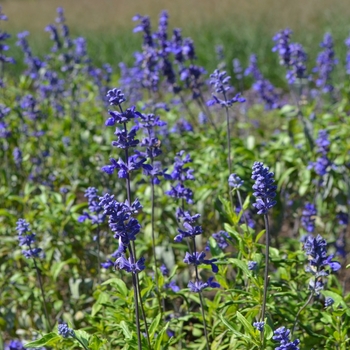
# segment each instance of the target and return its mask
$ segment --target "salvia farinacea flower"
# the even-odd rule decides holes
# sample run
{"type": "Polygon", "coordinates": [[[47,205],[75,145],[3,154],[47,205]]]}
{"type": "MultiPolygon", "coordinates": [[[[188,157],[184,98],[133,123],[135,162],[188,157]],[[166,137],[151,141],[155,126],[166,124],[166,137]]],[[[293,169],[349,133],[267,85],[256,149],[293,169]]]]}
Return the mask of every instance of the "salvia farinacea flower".
{"type": "Polygon", "coordinates": [[[315,221],[317,213],[316,207],[312,204],[310,203],[306,203],[304,208],[302,212],[301,221],[302,226],[304,227],[306,231],[310,233],[314,232],[315,228],[315,221]]]}
{"type": "Polygon", "coordinates": [[[75,337],[75,333],[74,330],[68,327],[67,323],[66,323],[63,322],[58,324],[58,334],[62,336],[64,338],[75,337]]]}
{"type": "Polygon", "coordinates": [[[258,331],[262,332],[264,328],[265,322],[254,322],[253,325],[258,331]]]}
{"type": "Polygon", "coordinates": [[[325,307],[328,307],[334,304],[334,302],[335,302],[333,298],[329,297],[326,297],[325,302],[325,307]]]}
{"type": "Polygon", "coordinates": [[[215,70],[213,74],[210,75],[210,85],[212,85],[216,93],[221,93],[224,99],[219,99],[216,95],[212,94],[213,99],[208,101],[206,105],[211,106],[219,103],[223,107],[231,107],[234,103],[241,102],[245,102],[245,100],[240,93],[236,94],[236,95],[230,99],[228,95],[229,91],[233,89],[229,84],[231,77],[227,75],[225,71],[220,72],[220,70],[215,70]]]}
{"type": "Polygon", "coordinates": [[[253,88],[257,93],[259,97],[265,105],[265,109],[269,110],[272,109],[280,108],[279,97],[274,87],[269,80],[265,79],[259,69],[257,63],[257,55],[251,55],[250,58],[249,65],[245,71],[245,75],[250,75],[254,78],[253,88]]]}
{"type": "Polygon", "coordinates": [[[345,40],[345,44],[347,48],[346,59],[346,72],[349,76],[350,74],[350,36],[345,40]]]}
{"type": "Polygon", "coordinates": [[[248,270],[255,271],[257,269],[258,265],[259,264],[255,261],[248,261],[248,270]]]}
{"type": "Polygon", "coordinates": [[[25,220],[20,218],[17,222],[16,230],[18,234],[19,244],[21,247],[25,246],[28,248],[23,250],[22,249],[22,253],[27,259],[32,258],[38,258],[42,250],[43,249],[39,248],[33,247],[34,243],[36,240],[36,234],[32,232],[29,223],[25,220]]]}
{"type": "Polygon", "coordinates": [[[127,260],[124,255],[122,255],[115,261],[115,266],[117,269],[121,269],[127,271],[127,272],[136,274],[144,270],[145,268],[145,258],[143,257],[139,259],[136,263],[132,261],[132,259],[130,256],[127,260]]]}
{"type": "Polygon", "coordinates": [[[306,68],[305,63],[307,59],[307,56],[301,44],[297,43],[291,43],[290,39],[292,32],[291,30],[287,28],[279,32],[275,35],[273,39],[276,43],[272,51],[277,51],[279,55],[280,59],[280,64],[284,66],[288,69],[286,76],[288,83],[293,84],[297,79],[301,79],[305,78],[306,68]]]}
{"type": "Polygon", "coordinates": [[[321,41],[320,46],[324,50],[320,52],[317,58],[316,65],[313,71],[318,74],[316,81],[316,86],[320,88],[325,93],[329,93],[333,91],[334,87],[331,81],[331,74],[334,69],[335,65],[338,63],[338,59],[335,58],[335,54],[333,46],[333,39],[330,33],[326,33],[322,42],[321,41]]]}
{"type": "Polygon", "coordinates": [[[228,179],[228,182],[229,186],[235,188],[233,189],[237,189],[240,188],[243,184],[244,182],[237,174],[233,173],[232,175],[231,173],[228,179]]]}
{"type": "Polygon", "coordinates": [[[220,284],[214,281],[214,277],[209,277],[208,281],[206,282],[201,281],[199,280],[194,281],[196,282],[190,281],[188,284],[188,288],[189,288],[191,292],[199,293],[200,292],[206,288],[220,288],[220,284]]]}
{"type": "Polygon", "coordinates": [[[305,241],[304,245],[304,249],[309,261],[309,265],[307,271],[311,272],[317,276],[324,276],[328,275],[327,269],[330,269],[332,271],[338,271],[341,267],[340,263],[333,261],[334,254],[327,255],[327,243],[325,239],[320,235],[315,236],[309,235],[305,241]]]}
{"type": "Polygon", "coordinates": [[[215,266],[215,261],[216,263],[217,259],[205,259],[206,255],[205,252],[200,252],[202,253],[196,252],[194,252],[191,254],[187,252],[186,252],[184,260],[183,260],[186,264],[191,265],[191,264],[199,266],[198,265],[206,264],[204,265],[210,265],[212,269],[212,272],[216,273],[218,272],[218,268],[216,264],[215,266]]]}
{"type": "MultiPolygon", "coordinates": [[[[232,239],[226,231],[222,231],[222,230],[218,232],[213,234],[212,235],[212,239],[213,237],[216,242],[218,247],[222,250],[226,249],[229,245],[228,241],[232,241],[232,239]]],[[[209,242],[208,240],[205,250],[208,251],[210,250],[209,242]]]]}
{"type": "Polygon", "coordinates": [[[274,349],[277,350],[300,350],[299,346],[298,346],[301,342],[297,339],[292,342],[290,340],[290,330],[289,330],[284,327],[280,327],[274,331],[274,335],[272,339],[277,342],[279,342],[279,346],[274,349]]]}
{"type": "Polygon", "coordinates": [[[255,162],[252,169],[252,179],[255,180],[255,184],[253,186],[253,194],[256,198],[256,202],[252,205],[258,210],[257,214],[267,214],[269,209],[271,209],[276,203],[275,199],[277,186],[273,184],[275,183],[273,172],[269,172],[269,168],[264,166],[263,162],[255,162]]]}

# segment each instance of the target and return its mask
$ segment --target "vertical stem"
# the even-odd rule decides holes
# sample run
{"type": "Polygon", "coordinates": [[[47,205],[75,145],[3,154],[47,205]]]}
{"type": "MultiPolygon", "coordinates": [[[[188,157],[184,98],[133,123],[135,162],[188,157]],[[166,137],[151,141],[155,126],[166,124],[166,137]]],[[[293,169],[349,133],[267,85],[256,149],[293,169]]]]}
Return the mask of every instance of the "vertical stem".
{"type": "MultiPolygon", "coordinates": [[[[231,133],[230,129],[229,114],[228,109],[229,108],[225,107],[226,117],[227,136],[227,141],[228,155],[228,159],[227,159],[229,171],[229,176],[232,172],[232,165],[231,154],[231,150],[230,133],[231,133]]],[[[231,205],[232,209],[234,207],[233,202],[233,198],[232,193],[230,190],[229,193],[231,205]]],[[[227,100],[226,98],[226,94],[224,93],[225,100],[227,100]]]]}
{"type": "Polygon", "coordinates": [[[47,331],[50,332],[52,328],[51,329],[51,325],[49,317],[47,310],[46,304],[45,295],[42,282],[40,275],[40,272],[36,262],[35,258],[33,257],[34,266],[36,271],[39,284],[41,292],[42,300],[43,298],[43,303],[44,311],[47,323],[47,327],[48,327],[47,331]]]}
{"type": "Polygon", "coordinates": [[[100,227],[98,223],[97,234],[97,252],[98,268],[98,283],[101,284],[101,275],[100,258],[100,227]]]}
{"type": "Polygon", "coordinates": [[[243,207],[243,203],[241,197],[240,192],[237,188],[237,194],[239,202],[241,209],[243,212],[242,214],[246,225],[246,229],[248,230],[248,223],[247,219],[246,214],[244,211],[243,207]]]}
{"type": "MultiPolygon", "coordinates": [[[[209,342],[207,329],[205,317],[204,303],[203,300],[202,291],[199,291],[199,295],[201,311],[203,320],[204,332],[206,340],[206,346],[207,350],[210,350],[209,346],[209,342]]],[[[196,264],[194,264],[195,268],[196,279],[197,283],[199,281],[199,277],[198,268],[196,264]]],[[[196,254],[196,246],[195,237],[192,238],[193,242],[193,254],[196,254]]]]}
{"type": "MultiPolygon", "coordinates": [[[[313,292],[311,292],[309,297],[305,303],[299,310],[295,318],[295,319],[292,330],[291,335],[292,336],[295,330],[297,324],[298,318],[303,309],[309,304],[313,296],[313,292]]],[[[315,278],[315,282],[316,284],[316,280],[315,278]]]]}
{"type": "MultiPolygon", "coordinates": [[[[139,349],[142,349],[141,340],[141,332],[139,314],[139,302],[140,300],[140,305],[145,327],[146,334],[148,343],[150,346],[150,340],[148,330],[147,321],[145,315],[141,297],[141,292],[138,275],[134,273],[132,279],[134,291],[135,305],[136,320],[137,324],[138,342],[139,349]]],[[[130,175],[128,171],[126,180],[127,196],[127,200],[131,206],[131,196],[130,175]]],[[[135,245],[134,241],[128,246],[130,255],[133,264],[136,262],[136,252],[135,245]]],[[[125,148],[125,162],[128,166],[128,148],[125,148]]],[[[124,129],[127,134],[127,127],[125,122],[124,125],[124,129]]],[[[121,112],[123,112],[122,108],[119,105],[121,112]]]]}
{"type": "MultiPolygon", "coordinates": [[[[263,301],[262,308],[261,321],[264,322],[265,318],[266,304],[267,296],[268,282],[268,278],[269,258],[269,246],[270,242],[269,231],[269,225],[268,216],[269,215],[265,214],[264,217],[266,233],[266,242],[265,259],[265,263],[264,282],[263,301]]],[[[264,342],[264,328],[261,332],[261,341],[264,342]]]]}

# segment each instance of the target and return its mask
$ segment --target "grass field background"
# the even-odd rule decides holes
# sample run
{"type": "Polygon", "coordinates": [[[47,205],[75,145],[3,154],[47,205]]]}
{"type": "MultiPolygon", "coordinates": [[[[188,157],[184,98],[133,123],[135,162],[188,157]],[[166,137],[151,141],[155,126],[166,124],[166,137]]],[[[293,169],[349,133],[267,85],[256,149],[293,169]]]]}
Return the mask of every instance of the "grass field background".
{"type": "MultiPolygon", "coordinates": [[[[120,61],[132,62],[132,53],[140,47],[141,35],[132,33],[133,23],[131,19],[136,13],[151,15],[154,30],[157,26],[158,14],[163,9],[168,9],[170,17],[170,28],[179,27],[183,29],[183,37],[189,36],[194,39],[200,63],[210,70],[216,67],[215,46],[219,44],[224,45],[228,63],[236,56],[246,65],[250,53],[257,53],[262,71],[275,81],[282,80],[284,75],[282,68],[277,67],[277,56],[270,51],[273,45],[272,37],[276,31],[288,27],[294,31],[293,40],[302,43],[305,47],[310,59],[309,64],[311,69],[319,50],[318,46],[325,32],[329,31],[334,36],[337,54],[341,61],[345,60],[345,48],[343,41],[349,35],[350,25],[350,1],[338,0],[296,0],[292,2],[288,0],[222,0],[218,1],[206,0],[178,0],[174,1],[138,0],[2,0],[3,12],[8,15],[9,21],[1,24],[14,38],[17,32],[27,30],[31,33],[29,40],[35,53],[39,55],[48,52],[50,45],[49,34],[44,31],[46,25],[54,22],[57,7],[62,6],[65,10],[67,21],[73,36],[84,36],[88,41],[88,47],[91,57],[99,64],[109,61],[115,68],[120,61]]],[[[19,49],[13,48],[13,55],[20,59],[21,55],[19,49]]]]}

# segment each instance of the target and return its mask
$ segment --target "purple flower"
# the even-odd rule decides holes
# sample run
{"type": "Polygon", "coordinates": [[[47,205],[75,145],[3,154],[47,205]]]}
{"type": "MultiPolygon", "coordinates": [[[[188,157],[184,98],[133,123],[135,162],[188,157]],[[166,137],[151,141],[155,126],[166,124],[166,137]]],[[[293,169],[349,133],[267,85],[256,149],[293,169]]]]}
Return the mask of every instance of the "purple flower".
{"type": "Polygon", "coordinates": [[[197,280],[194,282],[190,281],[188,284],[188,288],[189,288],[191,292],[199,293],[200,292],[206,288],[220,288],[220,284],[214,281],[214,277],[210,277],[207,282],[202,282],[204,281],[197,280]]]}
{"type": "Polygon", "coordinates": [[[317,211],[314,205],[310,203],[306,203],[302,213],[301,222],[302,226],[306,229],[306,231],[310,233],[314,232],[315,226],[315,220],[317,213],[317,211]]]}
{"type": "Polygon", "coordinates": [[[228,91],[232,90],[232,88],[229,84],[231,77],[226,75],[225,71],[220,72],[219,70],[215,70],[213,74],[210,75],[210,83],[214,88],[215,92],[223,95],[224,99],[219,99],[216,95],[212,94],[213,99],[208,101],[206,105],[211,106],[217,104],[219,104],[223,107],[227,108],[231,107],[234,103],[239,102],[245,102],[244,98],[240,97],[240,93],[236,94],[233,98],[229,99],[227,95],[228,91]]]}
{"type": "Polygon", "coordinates": [[[25,350],[25,348],[20,340],[12,340],[5,346],[5,350],[25,350]]]}
{"type": "Polygon", "coordinates": [[[254,322],[253,325],[258,331],[262,332],[264,328],[265,322],[254,322]]]}
{"type": "Polygon", "coordinates": [[[55,26],[51,24],[45,28],[45,31],[50,33],[50,38],[54,43],[54,44],[51,50],[52,52],[56,52],[58,50],[62,47],[62,44],[59,38],[58,32],[56,26],[55,26]]]}
{"type": "Polygon", "coordinates": [[[343,212],[339,212],[337,215],[337,217],[339,225],[342,225],[347,226],[348,224],[349,219],[349,215],[348,214],[343,212]]]}
{"type": "MultiPolygon", "coordinates": [[[[129,108],[122,112],[114,111],[108,111],[110,118],[106,121],[105,125],[108,126],[114,126],[116,123],[121,124],[126,123],[130,121],[135,118],[137,118],[141,116],[141,112],[136,111],[136,108],[133,106],[129,108]]],[[[117,100],[117,98],[114,99],[117,100]]]]}
{"type": "Polygon", "coordinates": [[[255,271],[256,271],[257,267],[258,267],[258,263],[255,261],[249,261],[248,264],[248,270],[255,271]]]}
{"type": "Polygon", "coordinates": [[[279,108],[280,107],[279,102],[279,97],[276,91],[274,86],[268,80],[264,78],[257,65],[257,59],[256,55],[250,55],[250,63],[248,67],[245,71],[245,75],[252,75],[253,79],[254,79],[253,88],[258,94],[259,98],[263,101],[267,110],[279,108]]]}
{"type": "Polygon", "coordinates": [[[336,64],[338,64],[338,59],[336,59],[333,47],[333,39],[330,33],[326,33],[322,42],[321,41],[320,47],[324,49],[317,57],[316,66],[313,71],[318,73],[318,77],[316,81],[316,86],[321,88],[323,93],[328,93],[333,91],[334,87],[331,82],[331,74],[336,64]]]}
{"type": "Polygon", "coordinates": [[[276,47],[275,45],[272,50],[273,52],[278,51],[280,58],[280,64],[289,67],[291,59],[290,38],[292,32],[289,28],[282,30],[276,34],[273,38],[273,39],[276,43],[276,47]]]}
{"type": "Polygon", "coordinates": [[[328,307],[334,304],[334,299],[330,297],[326,297],[325,302],[325,307],[328,307]]]}
{"type": "Polygon", "coordinates": [[[320,130],[318,136],[318,137],[315,142],[318,148],[317,152],[322,154],[325,155],[329,152],[330,144],[328,132],[327,130],[320,130]]]}
{"type": "Polygon", "coordinates": [[[185,257],[183,261],[187,264],[192,264],[197,266],[202,264],[211,265],[212,271],[212,272],[216,273],[218,272],[218,268],[216,264],[215,266],[215,262],[217,261],[217,259],[213,259],[209,260],[205,259],[206,253],[205,255],[205,252],[198,253],[200,252],[194,252],[191,254],[187,252],[186,253],[185,257]]]}
{"type": "Polygon", "coordinates": [[[277,186],[272,184],[275,182],[273,178],[274,173],[270,172],[268,167],[264,167],[264,164],[261,162],[255,162],[252,169],[252,179],[255,180],[255,184],[253,186],[253,195],[257,198],[255,203],[252,205],[258,210],[257,214],[267,214],[268,210],[274,206],[277,202],[272,198],[275,198],[277,186]]]}
{"type": "Polygon", "coordinates": [[[64,323],[58,323],[58,334],[62,336],[64,338],[75,337],[75,333],[74,330],[68,327],[67,323],[62,322],[64,323]]]}
{"type": "Polygon", "coordinates": [[[110,104],[111,105],[115,105],[120,107],[121,104],[126,101],[125,97],[121,90],[116,88],[113,89],[108,91],[107,94],[108,101],[110,104]]]}
{"type": "Polygon", "coordinates": [[[164,286],[165,289],[171,289],[174,293],[175,291],[175,293],[180,291],[180,287],[176,285],[176,282],[174,281],[169,282],[171,283],[166,283],[164,286]]]}
{"type": "Polygon", "coordinates": [[[275,350],[301,350],[298,346],[300,342],[298,339],[297,339],[292,342],[290,342],[290,331],[284,327],[280,327],[274,331],[274,335],[272,339],[275,341],[280,343],[278,347],[275,348],[275,350]]]}
{"type": "Polygon", "coordinates": [[[36,236],[35,233],[31,233],[30,225],[29,224],[26,220],[22,219],[18,219],[17,223],[16,230],[18,234],[19,246],[26,246],[29,248],[26,250],[22,250],[22,254],[27,258],[37,258],[42,250],[43,249],[31,247],[32,246],[36,240],[36,236]]]}
{"type": "Polygon", "coordinates": [[[319,234],[316,238],[309,234],[306,239],[304,245],[304,249],[309,261],[309,265],[307,271],[312,273],[318,276],[324,276],[329,274],[324,270],[329,267],[331,271],[338,271],[342,266],[337,262],[332,260],[334,255],[327,255],[327,244],[326,240],[322,238],[319,234]]]}
{"type": "Polygon", "coordinates": [[[185,230],[179,229],[178,230],[179,234],[173,239],[177,242],[182,242],[183,239],[188,237],[192,237],[193,238],[197,235],[199,235],[203,233],[202,227],[198,225],[196,226],[192,225],[187,222],[184,222],[183,225],[185,230]]]}
{"type": "Polygon", "coordinates": [[[228,179],[229,186],[234,188],[236,189],[240,188],[243,185],[244,181],[236,174],[234,173],[230,175],[228,179]]]}
{"type": "Polygon", "coordinates": [[[163,276],[168,276],[169,274],[169,272],[165,264],[164,264],[160,266],[160,269],[163,276]]]}
{"type": "Polygon", "coordinates": [[[116,260],[115,264],[116,268],[121,269],[134,274],[138,273],[144,270],[145,268],[145,263],[144,265],[145,259],[144,257],[141,258],[135,263],[132,262],[131,258],[127,259],[126,259],[124,255],[122,255],[116,260]]]}
{"type": "Polygon", "coordinates": [[[350,36],[345,40],[345,44],[348,50],[347,49],[346,60],[346,72],[349,76],[350,72],[350,36]]]}
{"type": "Polygon", "coordinates": [[[102,263],[101,262],[101,267],[106,268],[104,269],[108,269],[114,266],[114,263],[110,260],[107,261],[102,263]]]}
{"type": "Polygon", "coordinates": [[[233,67],[233,71],[237,80],[242,80],[243,78],[243,69],[240,62],[238,58],[234,58],[232,62],[233,67]]]}
{"type": "MultiPolygon", "coordinates": [[[[226,231],[222,231],[222,230],[217,233],[212,234],[212,236],[215,240],[217,243],[218,247],[222,250],[226,249],[229,245],[228,241],[232,241],[232,239],[226,231]]],[[[209,244],[209,240],[207,243],[206,250],[209,251],[210,249],[209,244]]]]}

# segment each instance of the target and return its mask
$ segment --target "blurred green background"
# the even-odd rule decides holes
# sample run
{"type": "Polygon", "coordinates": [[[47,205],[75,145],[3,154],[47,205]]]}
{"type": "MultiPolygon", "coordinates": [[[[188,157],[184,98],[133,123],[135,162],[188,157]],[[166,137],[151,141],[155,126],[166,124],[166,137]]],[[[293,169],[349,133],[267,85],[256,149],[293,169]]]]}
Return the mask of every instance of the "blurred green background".
{"type": "MultiPolygon", "coordinates": [[[[225,46],[226,60],[230,68],[233,57],[239,57],[245,67],[250,54],[257,53],[262,72],[277,84],[281,84],[284,79],[284,69],[278,66],[277,55],[271,52],[273,44],[272,37],[276,31],[289,27],[294,33],[292,40],[303,44],[309,56],[309,68],[312,68],[319,49],[319,44],[327,30],[331,32],[335,39],[336,53],[341,62],[345,61],[346,48],[343,40],[349,35],[350,25],[350,1],[340,0],[221,0],[217,1],[209,0],[87,0],[0,0],[3,10],[9,16],[9,21],[1,23],[1,27],[13,35],[12,42],[14,44],[16,33],[27,29],[31,34],[29,40],[35,54],[42,55],[47,54],[51,45],[48,34],[44,30],[46,25],[54,22],[57,6],[63,6],[72,36],[83,36],[87,39],[89,54],[98,65],[107,62],[117,68],[120,61],[132,63],[132,52],[140,48],[142,34],[132,34],[133,23],[132,18],[136,13],[151,16],[153,30],[157,28],[158,15],[161,10],[168,9],[170,17],[169,28],[179,27],[183,29],[183,37],[190,36],[195,42],[199,61],[210,73],[217,65],[215,46],[220,44],[225,46]]],[[[21,61],[21,54],[19,49],[13,45],[12,50],[13,56],[21,61]]],[[[20,69],[12,67],[12,71],[20,69]]],[[[341,74],[339,69],[337,74],[341,74]]]]}

